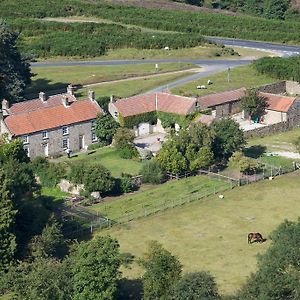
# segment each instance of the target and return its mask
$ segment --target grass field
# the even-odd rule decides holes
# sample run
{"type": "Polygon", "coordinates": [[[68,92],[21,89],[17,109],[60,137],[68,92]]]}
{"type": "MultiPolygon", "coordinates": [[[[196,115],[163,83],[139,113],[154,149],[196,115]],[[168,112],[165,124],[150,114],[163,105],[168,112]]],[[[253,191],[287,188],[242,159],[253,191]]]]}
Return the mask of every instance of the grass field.
{"type": "MultiPolygon", "coordinates": [[[[300,173],[296,172],[279,177],[272,181],[265,180],[251,185],[245,186],[224,192],[224,199],[220,199],[214,195],[203,201],[195,202],[132,222],[125,226],[116,227],[98,234],[109,234],[118,239],[122,251],[131,253],[138,257],[145,251],[148,240],[158,240],[170,251],[177,256],[183,264],[184,272],[204,270],[208,271],[214,276],[222,293],[228,294],[237,290],[245,281],[248,275],[256,269],[256,255],[265,251],[272,242],[268,241],[263,244],[247,245],[247,233],[254,231],[260,232],[267,237],[284,219],[295,220],[299,216],[300,206],[299,197],[300,187],[300,173]]],[[[134,264],[132,268],[124,270],[124,275],[130,278],[136,278],[140,276],[142,271],[134,264]]]]}
{"type": "Polygon", "coordinates": [[[149,75],[188,69],[195,67],[193,64],[189,63],[160,63],[157,70],[155,64],[149,63],[150,64],[127,65],[103,66],[76,66],[54,67],[33,67],[32,71],[35,75],[32,80],[32,82],[26,90],[26,94],[37,93],[41,91],[45,91],[63,89],[70,83],[81,86],[83,85],[116,80],[138,76],[149,75]]]}
{"type": "MultiPolygon", "coordinates": [[[[128,80],[117,83],[106,83],[98,86],[94,86],[91,88],[95,91],[96,97],[107,96],[113,95],[119,97],[123,98],[124,97],[128,97],[142,93],[152,89],[161,85],[165,85],[178,79],[186,77],[195,73],[192,73],[187,71],[181,73],[173,74],[169,74],[161,75],[149,78],[128,80]]],[[[84,88],[77,91],[79,98],[83,98],[87,96],[88,88],[84,88]]]]}
{"type": "Polygon", "coordinates": [[[148,186],[147,188],[143,187],[145,190],[139,191],[133,194],[123,196],[116,198],[112,201],[109,201],[92,206],[91,209],[105,215],[109,218],[114,220],[123,217],[126,219],[125,215],[138,215],[143,212],[144,209],[150,211],[164,205],[167,206],[167,203],[175,203],[179,200],[188,198],[192,200],[194,198],[207,192],[212,193],[216,190],[224,189],[229,187],[229,184],[225,183],[222,181],[214,180],[204,176],[196,176],[176,181],[172,181],[156,186],[148,186]]]}
{"type": "Polygon", "coordinates": [[[193,96],[197,95],[199,96],[214,93],[220,92],[228,90],[235,89],[243,87],[250,88],[278,81],[268,76],[259,74],[256,71],[251,65],[244,66],[235,68],[230,71],[230,83],[228,83],[228,71],[222,72],[199,79],[177,87],[171,90],[174,94],[178,94],[186,96],[193,96]],[[208,86],[206,90],[197,90],[196,86],[205,84],[208,79],[212,80],[213,84],[208,86]]]}
{"type": "Polygon", "coordinates": [[[124,159],[120,158],[117,150],[109,147],[104,147],[106,148],[101,148],[96,150],[90,151],[87,153],[80,153],[74,154],[70,160],[66,157],[62,157],[51,161],[58,162],[65,162],[69,163],[81,161],[88,163],[98,162],[110,170],[112,176],[119,177],[121,176],[121,173],[126,173],[134,175],[138,174],[142,164],[141,162],[130,159],[124,159]]]}

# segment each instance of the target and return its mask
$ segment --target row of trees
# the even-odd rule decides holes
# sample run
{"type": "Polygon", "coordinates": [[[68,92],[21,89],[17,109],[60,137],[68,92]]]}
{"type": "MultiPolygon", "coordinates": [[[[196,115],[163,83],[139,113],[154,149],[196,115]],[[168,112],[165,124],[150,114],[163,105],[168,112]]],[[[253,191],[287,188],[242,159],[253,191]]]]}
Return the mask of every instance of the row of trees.
{"type": "Polygon", "coordinates": [[[286,80],[292,80],[300,82],[300,56],[294,56],[286,58],[274,57],[275,58],[268,57],[262,58],[254,62],[254,66],[259,73],[265,74],[274,78],[286,80]]]}

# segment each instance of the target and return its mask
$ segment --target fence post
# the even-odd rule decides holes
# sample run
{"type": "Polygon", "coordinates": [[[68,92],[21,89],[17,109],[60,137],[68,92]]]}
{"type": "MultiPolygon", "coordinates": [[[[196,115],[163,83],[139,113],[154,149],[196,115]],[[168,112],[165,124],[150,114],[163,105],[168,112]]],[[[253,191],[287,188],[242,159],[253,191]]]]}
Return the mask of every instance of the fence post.
{"type": "Polygon", "coordinates": [[[91,221],[90,231],[92,234],[93,230],[93,225],[91,221]]]}

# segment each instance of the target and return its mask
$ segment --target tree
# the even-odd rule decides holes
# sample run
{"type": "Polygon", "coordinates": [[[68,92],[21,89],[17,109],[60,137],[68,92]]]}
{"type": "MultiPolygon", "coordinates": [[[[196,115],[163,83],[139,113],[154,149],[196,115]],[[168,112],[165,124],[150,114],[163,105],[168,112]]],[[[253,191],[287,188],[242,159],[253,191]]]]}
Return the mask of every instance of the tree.
{"type": "Polygon", "coordinates": [[[229,118],[223,118],[222,120],[216,121],[212,123],[211,127],[215,134],[215,138],[213,148],[214,153],[216,158],[223,159],[227,159],[236,151],[241,149],[245,145],[245,141],[243,131],[239,128],[239,124],[233,120],[229,118]]]}
{"type": "Polygon", "coordinates": [[[142,175],[142,179],[143,183],[146,183],[157,184],[161,183],[164,176],[163,172],[159,163],[157,160],[152,159],[152,160],[145,162],[142,166],[142,168],[140,174],[142,175]]]}
{"type": "Polygon", "coordinates": [[[285,15],[285,13],[289,8],[290,0],[264,0],[264,5],[263,9],[264,15],[266,18],[273,19],[284,19],[285,15]]]}
{"type": "Polygon", "coordinates": [[[30,66],[28,62],[19,52],[16,47],[16,43],[18,35],[10,30],[6,24],[0,19],[0,99],[5,99],[11,102],[15,102],[22,101],[22,97],[26,84],[30,83],[30,78],[32,74],[30,72],[30,66]]]}
{"type": "Polygon", "coordinates": [[[25,150],[24,150],[22,141],[19,139],[15,139],[17,140],[8,141],[4,140],[6,141],[4,143],[0,143],[0,165],[8,161],[9,160],[14,160],[20,163],[28,163],[29,159],[25,150]]]}
{"type": "Polygon", "coordinates": [[[14,293],[14,299],[23,300],[72,300],[72,272],[67,260],[61,262],[53,258],[37,258],[31,262],[21,262],[17,267],[12,267],[6,276],[7,285],[10,286],[10,290],[14,293]]]}
{"type": "Polygon", "coordinates": [[[110,173],[105,167],[98,163],[94,163],[96,164],[87,165],[83,172],[84,172],[83,183],[85,188],[88,192],[92,192],[97,191],[101,193],[104,193],[109,191],[113,188],[114,184],[114,181],[110,173]]]}
{"type": "Polygon", "coordinates": [[[173,295],[171,300],[216,300],[221,298],[218,293],[217,286],[213,277],[209,274],[205,272],[198,272],[194,273],[189,273],[184,275],[175,286],[173,295]]]}
{"type": "Polygon", "coordinates": [[[238,295],[238,299],[248,300],[249,299],[269,300],[278,299],[299,299],[300,291],[299,279],[300,277],[300,218],[297,222],[284,221],[270,236],[272,243],[264,254],[258,257],[258,269],[256,273],[251,276],[246,284],[238,295]]]}
{"type": "Polygon", "coordinates": [[[257,91],[252,89],[247,91],[246,95],[242,98],[241,102],[241,106],[244,111],[247,112],[252,120],[257,118],[258,119],[262,117],[265,113],[266,108],[268,107],[268,103],[266,98],[258,95],[257,91]]]}
{"type": "Polygon", "coordinates": [[[9,191],[7,179],[5,178],[2,170],[0,168],[0,255],[1,259],[0,260],[0,271],[7,270],[14,257],[16,249],[16,239],[15,235],[13,231],[15,222],[15,218],[17,211],[14,209],[13,204],[9,196],[9,191]]]}
{"type": "Polygon", "coordinates": [[[113,139],[114,141],[114,145],[119,151],[120,156],[125,159],[130,159],[139,155],[133,143],[135,137],[132,131],[127,128],[123,127],[119,127],[121,128],[118,128],[115,134],[113,139]]]}
{"type": "Polygon", "coordinates": [[[73,270],[74,294],[72,299],[77,300],[90,300],[101,299],[106,300],[113,299],[117,290],[117,281],[120,275],[119,268],[121,263],[121,259],[119,251],[119,245],[117,241],[108,236],[101,236],[97,235],[90,242],[83,242],[79,245],[78,249],[74,255],[73,261],[74,263],[73,270]]]}
{"type": "Polygon", "coordinates": [[[119,125],[109,114],[99,114],[97,118],[96,125],[96,134],[99,141],[103,146],[111,144],[112,142],[113,137],[119,125]]]}
{"type": "Polygon", "coordinates": [[[202,124],[193,124],[187,129],[181,129],[178,134],[173,134],[170,139],[163,144],[162,149],[158,152],[157,158],[163,170],[174,173],[181,173],[189,170],[194,171],[199,168],[208,167],[213,161],[214,156],[212,149],[214,138],[214,132],[206,126],[202,124]]]}
{"type": "Polygon", "coordinates": [[[143,277],[144,297],[142,297],[146,300],[157,299],[167,299],[170,294],[180,278],[182,270],[182,266],[176,257],[162,247],[162,245],[155,241],[151,241],[147,251],[144,255],[139,261],[139,263],[145,270],[143,277]]]}
{"type": "Polygon", "coordinates": [[[64,244],[64,240],[61,231],[61,226],[56,220],[54,216],[52,215],[40,235],[36,235],[32,240],[30,245],[31,251],[32,256],[36,258],[45,258],[58,256],[58,249],[64,244]]]}

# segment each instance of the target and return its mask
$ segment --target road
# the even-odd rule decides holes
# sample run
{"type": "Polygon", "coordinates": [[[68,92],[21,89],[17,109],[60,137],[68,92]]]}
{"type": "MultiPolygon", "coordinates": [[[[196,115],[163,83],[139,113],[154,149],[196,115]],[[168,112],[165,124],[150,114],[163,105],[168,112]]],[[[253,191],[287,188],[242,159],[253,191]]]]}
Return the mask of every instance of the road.
{"type": "MultiPolygon", "coordinates": [[[[158,63],[177,62],[188,62],[202,67],[205,70],[198,73],[154,89],[148,92],[155,92],[162,91],[168,88],[173,88],[188,82],[195,80],[232,68],[251,63],[251,60],[204,60],[165,59],[161,60],[110,60],[100,61],[102,60],[79,61],[46,62],[38,62],[32,63],[32,67],[42,67],[49,66],[47,67],[84,66],[96,66],[119,65],[128,65],[153,63],[154,64],[158,63]]],[[[229,46],[233,46],[270,51],[275,52],[284,56],[288,56],[300,54],[300,46],[294,46],[264,42],[250,41],[213,37],[209,37],[208,39],[215,42],[229,46]]]]}

